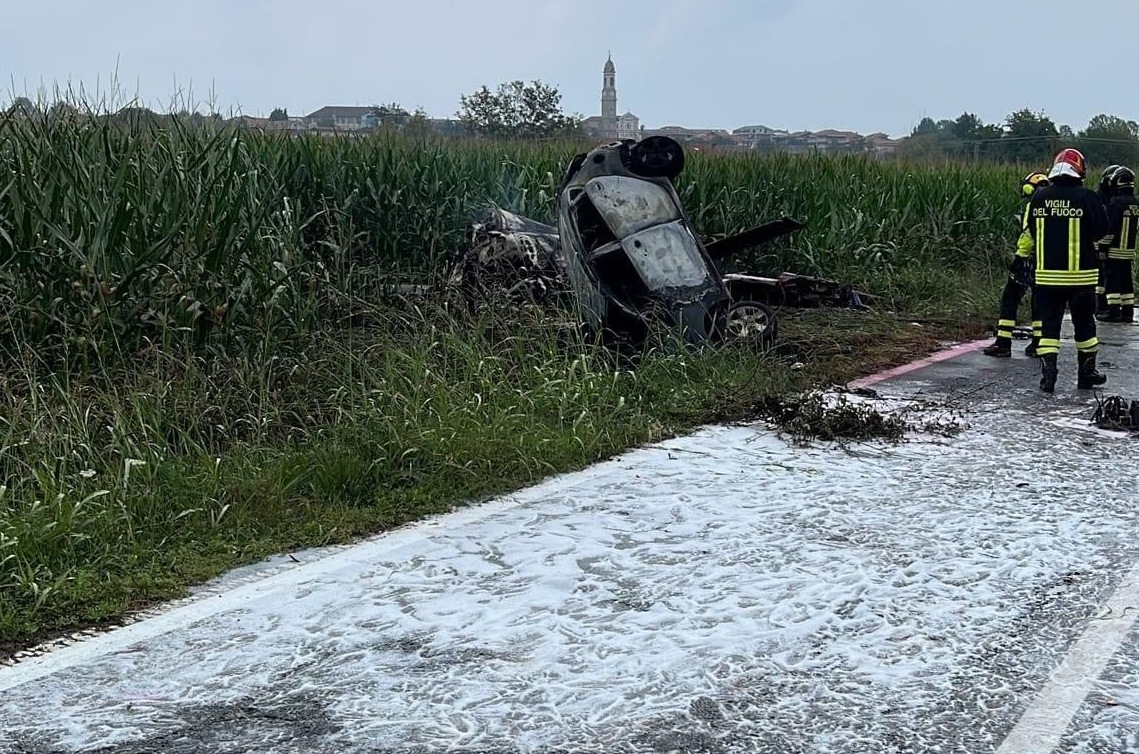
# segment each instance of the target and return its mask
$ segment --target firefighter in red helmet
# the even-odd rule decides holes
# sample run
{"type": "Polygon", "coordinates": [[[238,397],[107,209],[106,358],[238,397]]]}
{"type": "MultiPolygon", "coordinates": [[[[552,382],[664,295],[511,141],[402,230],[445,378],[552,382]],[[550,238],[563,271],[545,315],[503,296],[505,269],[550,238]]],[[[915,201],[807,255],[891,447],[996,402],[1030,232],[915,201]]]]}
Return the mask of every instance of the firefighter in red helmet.
{"type": "Polygon", "coordinates": [[[1066,309],[1071,313],[1077,351],[1077,388],[1088,389],[1106,383],[1106,376],[1096,370],[1096,360],[1099,347],[1096,331],[1096,289],[1100,265],[1095,244],[1108,233],[1108,223],[1104,205],[1095,192],[1085,187],[1086,163],[1081,151],[1069,148],[1058,152],[1048,175],[1050,185],[1036,193],[1030,201],[1028,230],[1035,253],[1034,291],[1042,323],[1042,331],[1038,352],[1041,362],[1040,389],[1052,393],[1057,382],[1061,323],[1066,309]]]}

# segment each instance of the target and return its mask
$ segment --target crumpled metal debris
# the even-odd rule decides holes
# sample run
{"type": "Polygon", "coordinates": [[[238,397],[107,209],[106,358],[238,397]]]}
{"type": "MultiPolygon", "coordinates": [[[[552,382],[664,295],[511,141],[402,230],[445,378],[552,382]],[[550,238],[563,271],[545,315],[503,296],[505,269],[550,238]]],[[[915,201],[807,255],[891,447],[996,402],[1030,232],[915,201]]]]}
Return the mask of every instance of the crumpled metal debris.
{"type": "Polygon", "coordinates": [[[492,207],[485,210],[469,224],[466,235],[467,243],[456,258],[447,276],[446,284],[471,301],[492,297],[497,300],[505,299],[516,303],[528,300],[545,303],[568,293],[568,282],[564,265],[559,254],[560,241],[557,228],[522,216],[498,207],[492,207]]]}
{"type": "Polygon", "coordinates": [[[1139,400],[1128,400],[1118,395],[1113,395],[1102,399],[1097,399],[1097,406],[1092,417],[1092,421],[1098,428],[1119,431],[1139,432],[1139,400]]]}

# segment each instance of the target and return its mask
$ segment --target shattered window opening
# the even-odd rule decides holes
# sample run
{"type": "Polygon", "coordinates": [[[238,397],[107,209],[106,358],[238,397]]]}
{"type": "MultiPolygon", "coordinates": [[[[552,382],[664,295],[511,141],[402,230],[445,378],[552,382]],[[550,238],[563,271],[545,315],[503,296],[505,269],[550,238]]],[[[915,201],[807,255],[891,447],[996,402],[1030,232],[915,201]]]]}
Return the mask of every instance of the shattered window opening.
{"type": "Polygon", "coordinates": [[[589,255],[605,253],[620,247],[619,240],[610,229],[588,196],[584,192],[579,190],[572,195],[571,199],[573,203],[575,225],[584,251],[589,255]]]}

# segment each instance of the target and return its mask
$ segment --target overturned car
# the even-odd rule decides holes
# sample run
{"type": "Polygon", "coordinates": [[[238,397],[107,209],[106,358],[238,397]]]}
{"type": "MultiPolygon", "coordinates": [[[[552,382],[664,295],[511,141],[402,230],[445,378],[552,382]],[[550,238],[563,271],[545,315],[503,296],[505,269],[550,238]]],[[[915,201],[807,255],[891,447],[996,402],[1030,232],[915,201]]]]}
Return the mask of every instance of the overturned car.
{"type": "Polygon", "coordinates": [[[833,305],[866,308],[866,295],[832,281],[787,273],[774,278],[723,272],[723,261],[738,251],[765,243],[805,227],[801,222],[785,217],[736,235],[705,243],[695,232],[673,185],[684,165],[684,150],[672,139],[656,136],[642,140],[611,143],[576,156],[568,166],[555,200],[557,227],[492,207],[468,227],[467,242],[449,271],[446,283],[476,307],[480,302],[524,299],[563,306],[586,329],[623,342],[639,344],[656,328],[670,328],[685,341],[694,344],[746,339],[760,345],[772,343],[777,333],[776,307],[833,305]]]}

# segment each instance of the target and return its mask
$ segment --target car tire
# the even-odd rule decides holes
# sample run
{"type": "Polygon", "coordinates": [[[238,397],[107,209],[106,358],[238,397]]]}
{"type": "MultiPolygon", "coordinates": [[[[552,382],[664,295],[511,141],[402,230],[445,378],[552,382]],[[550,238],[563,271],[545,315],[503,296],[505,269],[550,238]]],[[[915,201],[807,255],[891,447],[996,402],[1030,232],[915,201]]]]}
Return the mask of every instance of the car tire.
{"type": "Polygon", "coordinates": [[[761,347],[770,346],[777,338],[778,320],[775,311],[768,305],[758,301],[746,299],[730,302],[723,319],[723,339],[728,342],[748,342],[761,347]]]}

